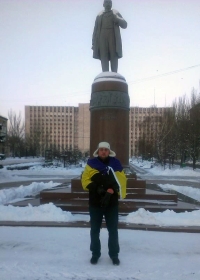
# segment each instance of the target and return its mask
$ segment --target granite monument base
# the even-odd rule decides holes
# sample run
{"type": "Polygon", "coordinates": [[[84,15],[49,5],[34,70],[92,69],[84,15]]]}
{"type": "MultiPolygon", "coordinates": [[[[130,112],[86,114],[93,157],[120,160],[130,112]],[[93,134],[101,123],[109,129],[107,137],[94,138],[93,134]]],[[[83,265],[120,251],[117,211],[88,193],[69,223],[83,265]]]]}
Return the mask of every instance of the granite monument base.
{"type": "Polygon", "coordinates": [[[111,72],[103,72],[94,79],[92,86],[92,90],[90,104],[90,110],[91,114],[90,123],[90,156],[92,157],[93,152],[95,151],[99,142],[104,141],[109,142],[112,150],[116,152],[118,158],[121,162],[123,166],[129,166],[129,119],[130,101],[128,93],[128,85],[124,77],[117,73],[111,72]]]}

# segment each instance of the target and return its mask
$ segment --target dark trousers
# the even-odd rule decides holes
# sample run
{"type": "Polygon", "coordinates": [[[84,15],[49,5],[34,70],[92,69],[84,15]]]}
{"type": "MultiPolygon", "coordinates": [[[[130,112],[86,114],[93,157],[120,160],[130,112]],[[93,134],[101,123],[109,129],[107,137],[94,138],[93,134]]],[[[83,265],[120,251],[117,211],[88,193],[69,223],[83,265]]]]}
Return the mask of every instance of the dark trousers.
{"type": "Polygon", "coordinates": [[[105,217],[106,225],[108,232],[108,253],[111,258],[116,257],[118,257],[119,250],[120,250],[119,246],[118,237],[118,205],[114,206],[110,206],[105,209],[100,207],[89,206],[90,218],[91,228],[90,235],[91,239],[90,250],[92,251],[92,255],[98,257],[100,257],[101,253],[100,232],[103,216],[105,217]]]}

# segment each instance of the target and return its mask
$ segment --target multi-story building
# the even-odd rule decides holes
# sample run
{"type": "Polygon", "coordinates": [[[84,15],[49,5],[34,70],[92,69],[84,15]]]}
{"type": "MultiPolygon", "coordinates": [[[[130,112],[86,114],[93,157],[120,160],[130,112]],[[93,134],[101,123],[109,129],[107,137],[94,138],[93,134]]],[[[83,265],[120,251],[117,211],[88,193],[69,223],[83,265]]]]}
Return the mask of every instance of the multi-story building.
{"type": "Polygon", "coordinates": [[[78,149],[78,107],[50,106],[25,106],[25,133],[27,142],[31,147],[35,147],[38,154],[44,154],[45,149],[50,149],[54,148],[59,151],[63,151],[67,149],[78,149]]]}
{"type": "Polygon", "coordinates": [[[85,104],[79,104],[78,111],[78,125],[77,123],[78,131],[78,149],[82,152],[84,153],[89,151],[90,143],[90,118],[89,103],[85,104]]]}
{"type": "Polygon", "coordinates": [[[153,106],[151,107],[131,107],[130,109],[129,124],[129,146],[130,156],[137,155],[139,154],[139,142],[143,141],[147,144],[151,144],[155,138],[159,133],[161,128],[162,118],[163,117],[165,113],[169,111],[169,107],[157,107],[153,106]]]}
{"type": "MultiPolygon", "coordinates": [[[[79,104],[78,107],[50,106],[25,106],[25,126],[26,138],[30,138],[30,142],[34,145],[34,143],[40,143],[40,152],[44,153],[44,149],[55,148],[61,151],[68,149],[78,149],[84,153],[89,151],[90,143],[90,118],[89,103],[84,104],[79,104]]],[[[138,155],[139,151],[139,140],[144,135],[150,141],[156,134],[158,132],[161,125],[161,118],[169,108],[162,108],[152,107],[148,108],[134,107],[130,107],[129,130],[129,144],[130,156],[138,155]]]]}
{"type": "Polygon", "coordinates": [[[5,149],[5,145],[7,133],[7,123],[8,119],[2,116],[0,116],[0,154],[4,154],[6,153],[5,149]]]}

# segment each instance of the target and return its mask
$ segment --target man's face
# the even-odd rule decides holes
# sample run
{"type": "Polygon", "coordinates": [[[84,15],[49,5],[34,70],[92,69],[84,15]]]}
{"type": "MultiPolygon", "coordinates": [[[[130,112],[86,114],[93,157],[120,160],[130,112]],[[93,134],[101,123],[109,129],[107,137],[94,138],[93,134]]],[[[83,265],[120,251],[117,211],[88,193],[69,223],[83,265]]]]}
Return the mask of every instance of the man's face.
{"type": "Polygon", "coordinates": [[[104,0],[103,7],[104,5],[105,10],[111,10],[112,6],[112,1],[110,0],[104,0]]]}
{"type": "Polygon", "coordinates": [[[98,156],[102,159],[105,159],[109,156],[110,150],[106,148],[99,148],[98,152],[98,156]]]}

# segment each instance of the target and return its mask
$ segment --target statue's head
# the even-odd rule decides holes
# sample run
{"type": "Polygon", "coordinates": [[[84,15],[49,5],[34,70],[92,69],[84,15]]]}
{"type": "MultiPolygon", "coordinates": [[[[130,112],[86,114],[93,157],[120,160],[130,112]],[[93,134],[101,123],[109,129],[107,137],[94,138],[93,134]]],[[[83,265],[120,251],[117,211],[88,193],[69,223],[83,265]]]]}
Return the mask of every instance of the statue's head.
{"type": "Polygon", "coordinates": [[[112,6],[112,1],[110,0],[104,0],[103,5],[103,6],[105,9],[107,11],[111,10],[112,6]]]}

